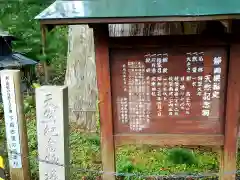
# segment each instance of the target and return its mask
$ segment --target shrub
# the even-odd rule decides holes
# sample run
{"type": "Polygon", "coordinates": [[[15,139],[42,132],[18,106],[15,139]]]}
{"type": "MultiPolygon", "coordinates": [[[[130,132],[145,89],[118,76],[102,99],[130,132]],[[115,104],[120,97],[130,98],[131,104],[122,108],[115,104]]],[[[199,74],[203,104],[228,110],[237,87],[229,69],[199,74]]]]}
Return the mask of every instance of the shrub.
{"type": "Polygon", "coordinates": [[[172,163],[177,164],[183,164],[190,165],[197,164],[197,160],[193,152],[187,149],[181,148],[174,148],[169,151],[168,158],[172,163]]]}

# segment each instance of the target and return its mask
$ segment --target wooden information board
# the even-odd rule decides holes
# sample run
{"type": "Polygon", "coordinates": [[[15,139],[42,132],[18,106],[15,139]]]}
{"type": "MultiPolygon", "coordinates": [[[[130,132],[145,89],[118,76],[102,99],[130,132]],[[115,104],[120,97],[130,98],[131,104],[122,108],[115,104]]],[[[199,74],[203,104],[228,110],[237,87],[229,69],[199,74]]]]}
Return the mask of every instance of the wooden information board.
{"type": "Polygon", "coordinates": [[[159,48],[129,49],[111,49],[110,56],[113,113],[114,125],[114,133],[183,133],[206,134],[223,134],[224,103],[227,64],[227,52],[225,47],[180,47],[172,48],[167,49],[159,48]]]}

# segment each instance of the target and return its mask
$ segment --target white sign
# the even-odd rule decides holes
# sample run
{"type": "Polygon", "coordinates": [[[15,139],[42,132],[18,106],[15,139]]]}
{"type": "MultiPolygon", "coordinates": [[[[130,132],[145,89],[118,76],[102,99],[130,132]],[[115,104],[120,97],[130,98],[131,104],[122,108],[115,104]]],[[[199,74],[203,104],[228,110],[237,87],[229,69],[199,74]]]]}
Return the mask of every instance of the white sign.
{"type": "Polygon", "coordinates": [[[69,160],[68,127],[68,93],[66,87],[50,86],[43,86],[36,89],[36,96],[37,118],[37,127],[38,143],[39,165],[39,172],[40,180],[68,180],[69,160]]]}
{"type": "Polygon", "coordinates": [[[20,145],[20,140],[19,129],[17,112],[16,101],[14,86],[13,76],[9,76],[8,74],[1,74],[1,78],[2,96],[4,108],[4,113],[6,129],[7,140],[9,156],[10,167],[13,168],[22,168],[21,152],[20,145]]]}

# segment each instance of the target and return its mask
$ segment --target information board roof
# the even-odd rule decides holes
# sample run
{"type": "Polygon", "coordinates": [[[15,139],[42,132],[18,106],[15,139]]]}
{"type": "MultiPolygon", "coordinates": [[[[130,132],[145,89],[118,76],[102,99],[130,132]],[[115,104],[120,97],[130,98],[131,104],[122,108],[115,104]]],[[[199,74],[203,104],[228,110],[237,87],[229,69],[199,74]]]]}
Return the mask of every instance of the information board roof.
{"type": "Polygon", "coordinates": [[[185,19],[188,20],[198,20],[199,18],[208,17],[208,19],[225,19],[236,18],[236,15],[240,15],[240,1],[238,0],[191,0],[121,0],[93,0],[71,1],[63,1],[59,0],[61,1],[56,1],[34,18],[36,19],[50,22],[47,24],[73,24],[73,22],[62,20],[77,20],[79,21],[74,23],[107,23],[142,22],[159,21],[163,20],[168,21],[173,21],[180,20],[180,18],[192,17],[195,19],[185,19]],[[56,20],[61,20],[63,21],[57,23],[56,20]],[[165,19],[170,17],[172,19],[165,19]]]}

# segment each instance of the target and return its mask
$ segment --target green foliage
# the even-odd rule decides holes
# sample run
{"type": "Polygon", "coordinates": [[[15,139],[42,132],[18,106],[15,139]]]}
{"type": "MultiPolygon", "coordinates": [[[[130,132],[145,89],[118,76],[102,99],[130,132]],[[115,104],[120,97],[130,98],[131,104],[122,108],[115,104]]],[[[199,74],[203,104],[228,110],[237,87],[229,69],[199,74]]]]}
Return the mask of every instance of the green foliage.
{"type": "Polygon", "coordinates": [[[3,115],[4,111],[3,107],[3,103],[0,103],[0,114],[3,115]]]}
{"type": "Polygon", "coordinates": [[[3,143],[5,139],[5,127],[3,119],[1,119],[0,122],[0,144],[1,144],[0,148],[1,148],[3,143]]]}
{"type": "Polygon", "coordinates": [[[193,152],[187,149],[181,148],[174,148],[170,150],[168,156],[169,160],[173,162],[175,164],[183,164],[190,165],[197,164],[197,160],[193,152]]]}
{"type": "Polygon", "coordinates": [[[38,162],[37,158],[38,154],[37,143],[37,132],[36,128],[37,128],[36,124],[36,120],[32,119],[29,119],[27,122],[27,130],[28,138],[29,156],[30,169],[31,175],[31,179],[33,180],[37,180],[38,178],[38,162]]]}
{"type": "Polygon", "coordinates": [[[49,82],[50,84],[61,85],[64,83],[65,78],[66,66],[67,62],[67,58],[65,54],[62,53],[66,51],[67,50],[62,50],[62,52],[55,55],[52,60],[51,63],[52,70],[53,70],[51,74],[50,82],[49,82]]]}
{"type": "Polygon", "coordinates": [[[96,120],[97,132],[100,132],[100,120],[99,107],[99,102],[97,99],[96,104],[96,120]]]}
{"type": "Polygon", "coordinates": [[[42,51],[41,33],[39,21],[35,20],[34,21],[34,17],[53,2],[53,0],[43,0],[39,1],[28,0],[24,0],[20,1],[1,1],[0,16],[0,27],[8,32],[20,39],[13,42],[13,49],[20,52],[25,53],[25,55],[33,59],[42,61],[46,61],[49,63],[60,64],[64,61],[66,57],[67,47],[67,31],[66,27],[58,27],[53,30],[49,33],[47,33],[46,56],[43,56],[42,51]]]}
{"type": "MultiPolygon", "coordinates": [[[[24,98],[23,103],[24,107],[23,105],[24,109],[24,114],[26,114],[36,111],[34,110],[35,108],[35,104],[34,97],[29,95],[26,95],[24,98]]],[[[2,117],[4,114],[3,103],[0,103],[0,113],[2,117]]]]}
{"type": "MultiPolygon", "coordinates": [[[[128,172],[136,174],[153,175],[153,174],[158,175],[168,175],[179,174],[183,175],[195,174],[206,172],[218,172],[218,165],[217,154],[210,152],[205,152],[196,148],[192,153],[198,163],[194,164],[188,165],[184,163],[180,164],[176,164],[170,160],[169,161],[169,156],[173,151],[166,148],[153,147],[145,145],[141,146],[131,146],[122,146],[117,149],[117,172],[128,172]]],[[[131,177],[131,180],[136,180],[140,178],[135,177],[131,177]]],[[[126,176],[125,179],[129,179],[126,176]]]]}
{"type": "Polygon", "coordinates": [[[38,83],[33,83],[32,86],[34,89],[41,87],[42,86],[38,83]]]}
{"type": "MultiPolygon", "coordinates": [[[[199,173],[210,171],[218,171],[218,167],[217,154],[210,152],[204,152],[200,150],[194,150],[192,153],[198,163],[189,165],[185,164],[176,164],[169,160],[169,156],[173,153],[180,155],[189,153],[180,153],[175,150],[169,150],[165,148],[154,148],[150,146],[131,146],[126,146],[117,147],[116,158],[117,171],[121,177],[121,173],[129,173],[149,175],[155,174],[158,175],[162,175],[177,174],[183,172],[188,174],[199,173]]],[[[100,175],[97,171],[101,171],[101,163],[100,138],[98,134],[87,134],[79,132],[72,126],[70,126],[70,132],[69,136],[70,144],[70,163],[71,161],[70,176],[70,180],[78,180],[84,177],[94,180],[100,175]],[[84,172],[84,170],[88,170],[91,172],[84,172]],[[82,171],[78,170],[80,167],[82,171]]],[[[26,113],[27,119],[28,146],[29,148],[29,159],[30,163],[32,180],[38,180],[37,141],[36,122],[34,109],[26,113]]],[[[5,141],[4,121],[0,119],[0,140],[5,141]]],[[[124,177],[124,179],[138,180],[144,178],[135,176],[133,177],[124,177]]]]}
{"type": "MultiPolygon", "coordinates": [[[[166,175],[183,173],[186,174],[196,174],[206,172],[218,172],[218,167],[217,154],[210,152],[206,152],[197,149],[193,151],[185,149],[175,148],[170,150],[166,148],[153,147],[145,145],[139,146],[126,145],[116,148],[116,159],[117,171],[121,179],[139,180],[144,178],[136,176],[130,177],[123,177],[121,173],[132,173],[138,175],[153,175],[151,174],[160,175],[166,175]]],[[[87,134],[77,131],[74,126],[70,125],[70,132],[69,136],[70,144],[70,161],[71,165],[70,172],[70,180],[77,180],[82,179],[83,176],[93,180],[100,175],[99,171],[101,171],[101,162],[100,139],[99,134],[87,134]],[[83,170],[90,170],[90,172],[86,172],[83,170]],[[76,170],[80,168],[83,171],[76,170]]],[[[37,136],[35,114],[34,108],[30,108],[32,109],[26,113],[28,139],[29,153],[29,159],[30,163],[32,180],[38,180],[38,164],[37,157],[38,153],[37,148],[37,136]]],[[[5,142],[4,120],[0,120],[0,142],[5,142]]],[[[29,102],[30,105],[31,100],[25,99],[25,102],[29,102]]]]}
{"type": "Polygon", "coordinates": [[[26,97],[25,95],[24,102],[24,112],[25,114],[34,110],[35,106],[35,104],[34,97],[33,97],[29,95],[27,95],[26,97]]]}

